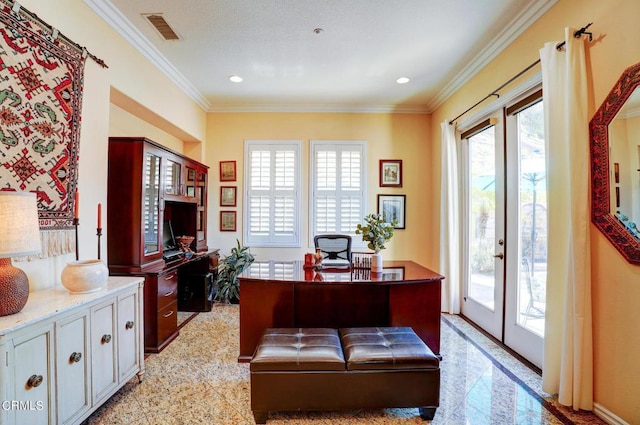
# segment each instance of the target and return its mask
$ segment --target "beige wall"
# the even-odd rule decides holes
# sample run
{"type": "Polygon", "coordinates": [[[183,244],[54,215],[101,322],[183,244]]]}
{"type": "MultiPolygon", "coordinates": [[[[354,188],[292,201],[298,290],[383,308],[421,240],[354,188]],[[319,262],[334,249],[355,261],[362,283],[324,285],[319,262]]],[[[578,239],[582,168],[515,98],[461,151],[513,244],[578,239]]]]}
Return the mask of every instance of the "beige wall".
{"type": "MultiPolygon", "coordinates": [[[[432,116],[432,140],[439,140],[440,133],[439,123],[455,116],[482,98],[538,58],[539,49],[547,42],[562,40],[565,27],[579,28],[591,21],[595,41],[590,45],[588,57],[591,69],[593,100],[589,110],[592,115],[624,69],[640,60],[640,27],[637,23],[640,12],[640,3],[636,0],[583,0],[578,1],[560,1],[496,59],[438,109],[432,116]]],[[[640,297],[640,267],[628,264],[602,235],[592,226],[592,268],[594,353],[595,369],[595,400],[597,407],[606,409],[629,423],[640,423],[640,406],[636,395],[640,389],[640,367],[636,353],[640,352],[640,315],[637,310],[640,297]]],[[[439,147],[434,145],[431,167],[439,170],[439,147]]]]}
{"type": "Polygon", "coordinates": [[[242,240],[242,199],[244,164],[244,140],[301,140],[303,169],[302,230],[303,247],[299,249],[274,249],[252,248],[252,252],[264,259],[281,259],[302,258],[303,252],[308,252],[311,245],[308,227],[309,200],[308,196],[309,180],[308,172],[310,140],[368,140],[368,154],[367,175],[369,196],[367,211],[375,213],[377,206],[377,194],[407,194],[406,229],[397,231],[383,254],[387,259],[412,259],[437,270],[437,241],[439,237],[431,223],[435,221],[439,212],[431,207],[437,194],[430,182],[434,179],[426,160],[432,156],[430,137],[430,116],[417,114],[364,114],[330,113],[214,113],[208,115],[206,163],[210,166],[209,227],[210,240],[226,254],[235,243],[236,238],[242,240]],[[238,232],[219,232],[219,164],[221,160],[237,160],[239,202],[237,208],[224,208],[238,211],[238,232]],[[380,188],[378,170],[380,159],[403,159],[403,188],[380,188]]]}

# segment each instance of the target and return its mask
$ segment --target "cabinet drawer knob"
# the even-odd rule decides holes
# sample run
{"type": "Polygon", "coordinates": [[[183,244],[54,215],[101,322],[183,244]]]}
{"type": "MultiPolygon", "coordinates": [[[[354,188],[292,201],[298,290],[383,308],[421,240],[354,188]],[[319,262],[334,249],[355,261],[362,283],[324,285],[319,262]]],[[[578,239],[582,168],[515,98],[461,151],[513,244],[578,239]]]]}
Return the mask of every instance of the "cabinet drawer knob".
{"type": "Polygon", "coordinates": [[[170,291],[164,294],[164,297],[171,297],[169,296],[173,295],[174,291],[172,291],[174,290],[170,291]]]}
{"type": "Polygon", "coordinates": [[[73,352],[70,357],[69,360],[70,363],[76,363],[80,361],[82,357],[82,353],[77,352],[73,352]]]}
{"type": "Polygon", "coordinates": [[[135,321],[127,321],[125,325],[125,329],[128,330],[133,328],[135,323],[133,322],[135,321]]]}
{"type": "Polygon", "coordinates": [[[112,337],[110,334],[106,334],[102,336],[101,341],[102,344],[107,344],[111,341],[112,337]]]}
{"type": "Polygon", "coordinates": [[[174,312],[173,309],[172,311],[168,311],[170,312],[164,314],[163,317],[166,318],[170,317],[174,312]]]}
{"type": "Polygon", "coordinates": [[[173,272],[172,274],[165,276],[164,275],[164,280],[168,281],[173,279],[175,276],[175,275],[173,272]]]}
{"type": "Polygon", "coordinates": [[[28,380],[26,384],[27,388],[34,388],[39,386],[43,381],[43,376],[41,375],[32,375],[28,380]]]}

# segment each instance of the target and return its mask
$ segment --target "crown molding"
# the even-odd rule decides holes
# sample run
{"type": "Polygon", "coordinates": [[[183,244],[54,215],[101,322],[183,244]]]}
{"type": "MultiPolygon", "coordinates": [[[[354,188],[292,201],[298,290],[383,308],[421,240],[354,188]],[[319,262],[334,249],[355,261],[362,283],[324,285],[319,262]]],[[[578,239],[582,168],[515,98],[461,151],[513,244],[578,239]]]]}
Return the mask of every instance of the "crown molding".
{"type": "Polygon", "coordinates": [[[475,56],[464,69],[451,79],[433,99],[427,106],[428,111],[432,113],[465,84],[494,59],[508,46],[515,40],[538,19],[552,7],[556,4],[558,0],[546,0],[542,1],[534,1],[532,5],[511,21],[499,35],[495,37],[489,45],[475,56]]]}
{"type": "Polygon", "coordinates": [[[258,104],[248,104],[244,105],[232,104],[214,104],[208,110],[208,112],[217,113],[246,113],[269,112],[292,113],[298,112],[303,113],[386,113],[413,114],[429,114],[424,105],[407,106],[399,105],[355,105],[333,104],[277,104],[272,105],[258,104]]]}
{"type": "Polygon", "coordinates": [[[200,106],[203,110],[207,111],[210,106],[209,101],[193,86],[189,80],[176,69],[156,47],[152,45],[146,37],[137,29],[132,24],[109,0],[83,0],[86,4],[108,24],[162,72],[184,92],[189,97],[200,106]]]}

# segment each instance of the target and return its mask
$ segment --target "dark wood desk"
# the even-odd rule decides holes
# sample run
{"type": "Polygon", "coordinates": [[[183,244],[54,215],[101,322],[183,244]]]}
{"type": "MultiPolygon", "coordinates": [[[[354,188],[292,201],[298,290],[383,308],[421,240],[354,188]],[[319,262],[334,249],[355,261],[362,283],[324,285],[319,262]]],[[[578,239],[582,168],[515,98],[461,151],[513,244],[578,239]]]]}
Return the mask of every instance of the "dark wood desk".
{"type": "Polygon", "coordinates": [[[276,327],[325,327],[410,326],[431,349],[435,354],[439,355],[440,338],[441,284],[443,276],[411,261],[384,261],[384,273],[373,274],[367,269],[324,269],[320,271],[304,270],[302,261],[286,262],[269,261],[255,263],[239,277],[240,285],[240,347],[239,362],[246,362],[250,360],[264,329],[276,327]]]}

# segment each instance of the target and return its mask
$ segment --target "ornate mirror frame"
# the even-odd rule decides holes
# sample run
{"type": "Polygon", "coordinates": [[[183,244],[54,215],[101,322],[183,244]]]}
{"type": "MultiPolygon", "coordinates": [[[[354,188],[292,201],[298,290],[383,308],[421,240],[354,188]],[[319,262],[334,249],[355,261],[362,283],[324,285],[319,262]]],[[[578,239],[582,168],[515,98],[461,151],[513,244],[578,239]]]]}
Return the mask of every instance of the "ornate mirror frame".
{"type": "Polygon", "coordinates": [[[617,249],[628,262],[640,265],[640,241],[611,213],[610,198],[609,126],[632,93],[640,84],[640,62],[626,69],[622,74],[591,120],[589,127],[591,142],[591,153],[592,221],[595,225],[617,249]]]}

